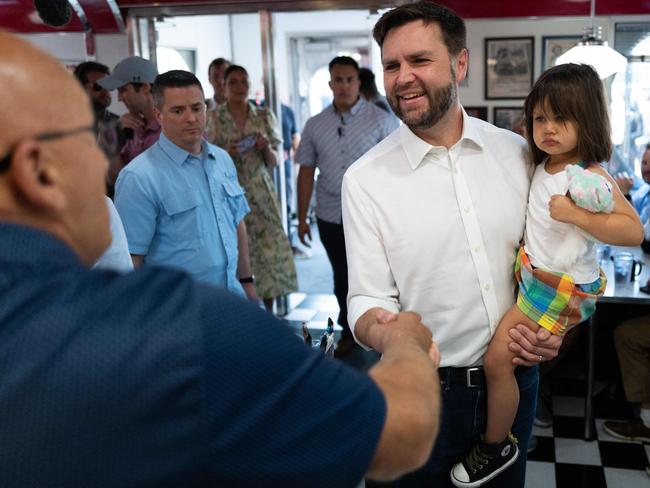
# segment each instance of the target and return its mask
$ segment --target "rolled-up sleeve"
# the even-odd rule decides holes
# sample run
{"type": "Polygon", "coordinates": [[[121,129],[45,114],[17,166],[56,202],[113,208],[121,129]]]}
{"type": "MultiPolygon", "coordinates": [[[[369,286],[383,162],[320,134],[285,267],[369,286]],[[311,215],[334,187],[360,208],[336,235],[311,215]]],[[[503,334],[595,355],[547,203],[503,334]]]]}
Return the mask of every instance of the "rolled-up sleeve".
{"type": "Polygon", "coordinates": [[[348,321],[353,334],[358,319],[370,308],[379,307],[395,312],[400,310],[397,287],[387,258],[380,233],[374,224],[375,220],[369,207],[368,196],[355,180],[354,175],[349,172],[344,176],[342,190],[342,211],[348,267],[349,290],[347,299],[348,307],[348,321]]]}

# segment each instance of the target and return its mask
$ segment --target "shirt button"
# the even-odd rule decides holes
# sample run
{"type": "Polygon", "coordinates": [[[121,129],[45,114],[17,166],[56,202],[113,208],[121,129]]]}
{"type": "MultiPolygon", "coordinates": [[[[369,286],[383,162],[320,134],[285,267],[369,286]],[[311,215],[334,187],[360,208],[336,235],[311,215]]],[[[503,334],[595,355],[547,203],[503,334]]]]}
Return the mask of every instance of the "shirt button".
{"type": "Polygon", "coordinates": [[[465,213],[469,213],[470,212],[470,208],[469,207],[465,207],[464,210],[465,213]]]}
{"type": "Polygon", "coordinates": [[[478,253],[480,250],[480,246],[475,246],[474,251],[478,253]]]}
{"type": "Polygon", "coordinates": [[[457,174],[458,174],[458,168],[454,167],[453,170],[454,173],[457,174]]]}
{"type": "Polygon", "coordinates": [[[487,291],[491,290],[490,289],[490,285],[488,284],[487,284],[484,286],[484,290],[487,291]]]}

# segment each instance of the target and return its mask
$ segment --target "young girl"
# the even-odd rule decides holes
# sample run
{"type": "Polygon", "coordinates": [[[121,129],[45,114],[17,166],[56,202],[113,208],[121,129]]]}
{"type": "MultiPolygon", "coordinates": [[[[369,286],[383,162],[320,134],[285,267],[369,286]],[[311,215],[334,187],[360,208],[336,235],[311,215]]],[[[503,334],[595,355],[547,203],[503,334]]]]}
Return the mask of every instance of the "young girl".
{"type": "Polygon", "coordinates": [[[638,246],[643,238],[643,230],[638,215],[600,164],[611,156],[610,126],[601,82],[595,71],[588,65],[565,64],[551,68],[542,74],[525,101],[526,134],[532,159],[536,167],[530,189],[524,241],[516,259],[515,272],[519,286],[517,302],[502,319],[484,357],[484,367],[488,390],[488,415],[485,435],[474,447],[466,459],[454,466],[451,473],[452,482],[458,487],[478,487],[493,478],[514,463],[518,456],[517,442],[510,432],[518,407],[519,393],[512,360],[516,355],[509,350],[509,330],[518,324],[524,324],[536,333],[541,325],[554,334],[561,335],[593,314],[596,300],[605,291],[606,279],[598,265],[595,242],[586,238],[586,251],[567,269],[558,269],[560,246],[567,231],[575,226],[602,242],[614,245],[638,246]],[[592,213],[578,206],[566,195],[568,186],[566,167],[577,164],[601,176],[611,183],[615,207],[612,213],[592,213]]]}

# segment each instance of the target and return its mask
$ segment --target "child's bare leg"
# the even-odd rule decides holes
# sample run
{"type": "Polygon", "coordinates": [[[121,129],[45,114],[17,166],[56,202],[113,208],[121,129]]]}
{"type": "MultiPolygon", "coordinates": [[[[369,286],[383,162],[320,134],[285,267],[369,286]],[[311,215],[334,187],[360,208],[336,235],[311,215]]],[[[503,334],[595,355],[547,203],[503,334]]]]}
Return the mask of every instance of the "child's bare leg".
{"type": "Polygon", "coordinates": [[[525,325],[535,332],[539,329],[539,325],[524,315],[515,304],[502,318],[484,356],[484,367],[488,390],[488,415],[485,442],[490,443],[500,443],[505,439],[512,426],[518,408],[519,396],[519,390],[514,374],[514,366],[511,362],[516,355],[508,349],[508,344],[512,341],[509,335],[509,330],[520,323],[525,325]]]}

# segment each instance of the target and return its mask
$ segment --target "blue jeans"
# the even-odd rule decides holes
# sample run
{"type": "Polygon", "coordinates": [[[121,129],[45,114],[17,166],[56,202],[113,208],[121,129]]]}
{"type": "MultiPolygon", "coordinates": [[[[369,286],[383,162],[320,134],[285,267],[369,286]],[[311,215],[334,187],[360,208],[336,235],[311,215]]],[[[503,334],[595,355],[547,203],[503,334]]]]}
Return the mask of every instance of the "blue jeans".
{"type": "MultiPolygon", "coordinates": [[[[443,387],[441,392],[442,408],[440,431],[432,454],[426,465],[418,471],[400,478],[396,484],[399,488],[418,487],[432,488],[453,487],[450,478],[450,471],[455,464],[465,458],[471,449],[485,430],[487,417],[486,388],[447,388],[443,387]]],[[[519,457],[516,463],[489,483],[482,486],[515,488],[524,487],[528,443],[531,435],[536,405],[539,379],[538,366],[530,368],[518,367],[515,373],[520,391],[519,406],[512,430],[518,441],[519,457]]]]}

